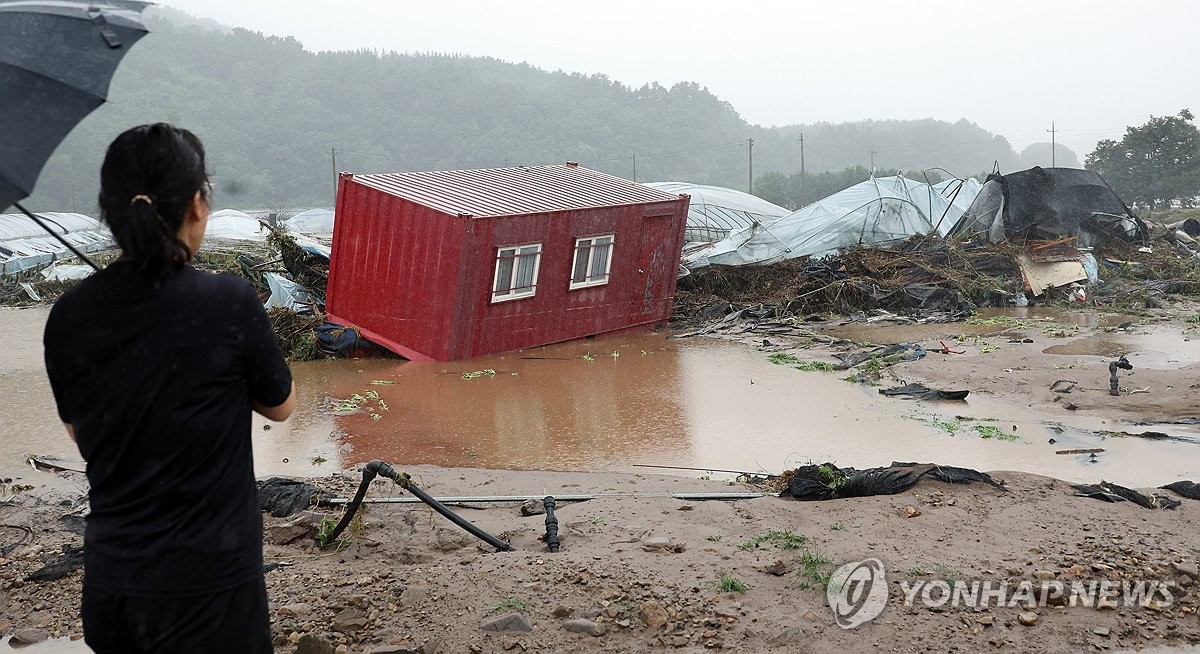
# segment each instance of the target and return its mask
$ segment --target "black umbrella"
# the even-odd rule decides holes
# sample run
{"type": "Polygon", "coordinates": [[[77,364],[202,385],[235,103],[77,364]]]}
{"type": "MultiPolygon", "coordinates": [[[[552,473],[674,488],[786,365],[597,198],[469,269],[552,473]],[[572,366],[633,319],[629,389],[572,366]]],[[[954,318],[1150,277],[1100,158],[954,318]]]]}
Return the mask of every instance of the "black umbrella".
{"type": "Polygon", "coordinates": [[[140,14],[148,3],[129,0],[0,0],[0,210],[14,205],[95,268],[95,264],[42,221],[17,203],[31,193],[36,181],[51,153],[84,117],[105,102],[111,78],[123,56],[147,31],[140,14]]]}

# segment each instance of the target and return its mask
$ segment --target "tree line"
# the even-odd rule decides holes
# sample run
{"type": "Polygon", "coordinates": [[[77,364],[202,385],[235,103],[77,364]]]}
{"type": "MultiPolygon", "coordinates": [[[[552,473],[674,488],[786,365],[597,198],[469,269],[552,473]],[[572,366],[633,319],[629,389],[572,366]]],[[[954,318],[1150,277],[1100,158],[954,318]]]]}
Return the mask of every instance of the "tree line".
{"type": "MultiPolygon", "coordinates": [[[[146,17],[151,33],[130,50],[111,85],[109,102],[85,120],[64,142],[47,165],[30,204],[41,210],[95,212],[99,167],[107,144],[124,129],[143,122],[166,121],[194,130],[206,143],[220,207],[257,208],[332,206],[336,171],[386,172],[579,162],[582,166],[641,181],[677,180],[747,189],[753,140],[753,172],[769,177],[754,186],[766,189],[804,168],[804,189],[841,183],[850,173],[828,173],[856,167],[861,182],[865,168],[918,171],[937,166],[961,177],[998,166],[1004,171],[1018,169],[1024,160],[1005,139],[969,121],[885,120],[765,127],[748,124],[733,107],[695,82],[631,88],[601,75],[566,73],[488,58],[372,51],[310,52],[294,38],[269,36],[242,29],[221,29],[161,7],[146,17]]],[[[789,205],[809,196],[792,194],[789,205]]]]}

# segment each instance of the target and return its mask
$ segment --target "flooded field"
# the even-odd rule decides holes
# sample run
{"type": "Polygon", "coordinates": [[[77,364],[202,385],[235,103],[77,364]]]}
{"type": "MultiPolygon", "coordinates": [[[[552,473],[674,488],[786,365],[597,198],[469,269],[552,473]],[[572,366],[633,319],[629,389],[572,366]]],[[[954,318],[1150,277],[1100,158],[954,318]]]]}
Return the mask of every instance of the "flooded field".
{"type": "MultiPolygon", "coordinates": [[[[319,361],[294,364],[301,408],[287,424],[268,426],[256,418],[254,430],[256,462],[259,474],[318,475],[379,458],[400,466],[419,464],[493,468],[569,470],[636,470],[635,465],[691,466],[699,476],[711,468],[776,472],[811,460],[861,468],[900,461],[929,461],[988,470],[1021,470],[1077,481],[1109,480],[1140,487],[1200,476],[1200,442],[1195,426],[1122,427],[1083,413],[1066,420],[981,392],[959,402],[914,402],[880,396],[875,388],[841,381],[845,373],[802,372],[768,362],[766,353],[741,345],[708,338],[670,339],[664,334],[637,333],[591,339],[450,364],[376,360],[319,361]],[[1105,437],[1095,432],[1144,431],[1153,428],[1179,440],[1153,440],[1105,437]],[[974,425],[993,425],[1009,439],[982,438],[974,425]],[[1054,454],[1060,449],[1105,448],[1100,456],[1054,454]]],[[[41,367],[40,336],[45,310],[0,310],[0,333],[12,345],[0,358],[0,476],[10,476],[28,453],[77,457],[58,422],[41,367]]],[[[1178,348],[1179,336],[1152,334],[1070,339],[1045,350],[1046,357],[1061,352],[1063,361],[1128,353],[1136,366],[1178,366],[1200,360],[1200,348],[1178,348]]],[[[910,340],[932,344],[970,329],[997,331],[995,325],[845,326],[838,335],[880,343],[910,340]]]]}

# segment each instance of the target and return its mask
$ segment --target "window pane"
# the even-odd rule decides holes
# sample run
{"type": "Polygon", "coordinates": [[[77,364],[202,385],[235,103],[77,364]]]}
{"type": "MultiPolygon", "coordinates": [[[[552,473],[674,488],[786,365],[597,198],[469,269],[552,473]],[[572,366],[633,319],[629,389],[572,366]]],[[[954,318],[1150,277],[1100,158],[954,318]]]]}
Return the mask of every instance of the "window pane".
{"type": "Polygon", "coordinates": [[[533,245],[531,246],[525,246],[520,249],[520,255],[532,255],[538,253],[540,250],[540,245],[533,245]]]}
{"type": "Polygon", "coordinates": [[[512,250],[502,251],[502,255],[498,262],[494,291],[498,294],[505,294],[510,290],[514,264],[514,260],[511,254],[512,250]],[[504,252],[508,252],[508,256],[504,256],[504,252]]]}
{"type": "Polygon", "coordinates": [[[537,254],[529,256],[522,256],[518,258],[516,281],[514,285],[514,289],[521,290],[526,290],[532,287],[535,267],[537,260],[537,254]]]}
{"type": "Polygon", "coordinates": [[[587,276],[589,254],[592,249],[582,242],[575,248],[575,258],[572,281],[578,283],[585,281],[587,276]]]}
{"type": "Polygon", "coordinates": [[[589,278],[594,279],[603,279],[606,274],[608,259],[611,245],[606,244],[604,245],[596,245],[592,251],[592,263],[589,278]]]}

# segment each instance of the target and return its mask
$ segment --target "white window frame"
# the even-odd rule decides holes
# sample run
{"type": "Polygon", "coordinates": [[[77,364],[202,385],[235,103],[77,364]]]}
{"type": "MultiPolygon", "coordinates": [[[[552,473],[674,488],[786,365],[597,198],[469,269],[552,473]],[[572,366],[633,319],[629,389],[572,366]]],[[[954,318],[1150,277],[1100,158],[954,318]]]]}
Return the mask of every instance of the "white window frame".
{"type": "Polygon", "coordinates": [[[541,258],[543,250],[542,242],[515,245],[501,246],[497,248],[495,270],[492,287],[491,302],[495,303],[531,297],[536,294],[541,258]],[[523,257],[533,257],[533,264],[532,279],[529,286],[516,288],[517,280],[520,269],[519,261],[523,257]],[[501,269],[506,257],[514,261],[508,274],[507,288],[503,290],[498,290],[499,283],[501,278],[501,269]],[[537,248],[534,253],[521,253],[529,248],[537,248]]]}
{"type": "Polygon", "coordinates": [[[609,233],[576,238],[573,253],[569,289],[572,290],[609,284],[615,241],[615,234],[609,233]],[[608,251],[605,263],[603,276],[592,276],[591,273],[597,248],[596,240],[608,238],[607,247],[608,251]],[[585,276],[584,281],[575,281],[575,272],[580,264],[581,245],[585,242],[589,242],[586,249],[585,276]]]}

